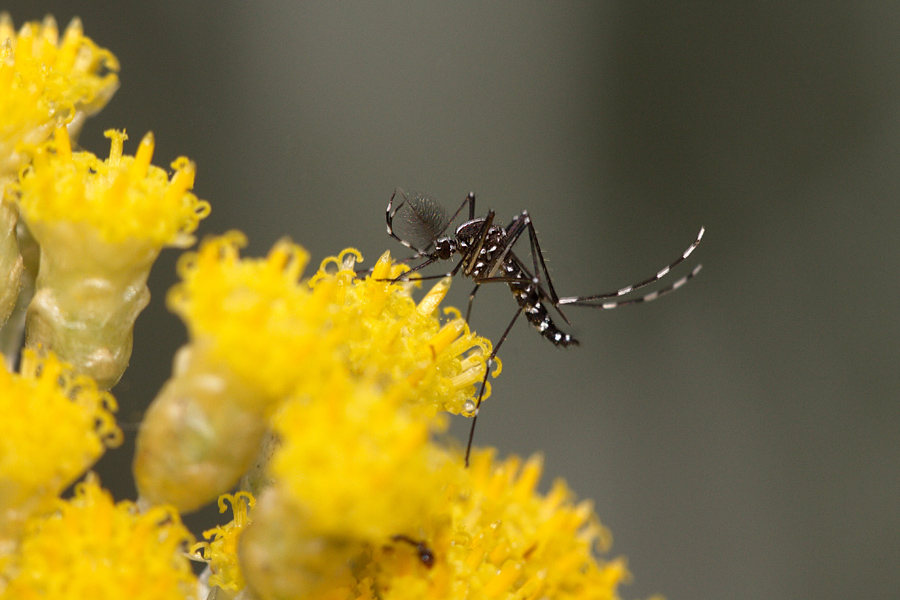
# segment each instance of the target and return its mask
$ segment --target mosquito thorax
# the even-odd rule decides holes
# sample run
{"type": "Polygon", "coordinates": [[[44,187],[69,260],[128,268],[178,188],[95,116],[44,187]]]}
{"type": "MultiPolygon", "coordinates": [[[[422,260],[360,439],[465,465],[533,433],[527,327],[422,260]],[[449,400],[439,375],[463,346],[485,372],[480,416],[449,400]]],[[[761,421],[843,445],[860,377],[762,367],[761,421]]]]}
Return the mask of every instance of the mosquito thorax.
{"type": "Polygon", "coordinates": [[[485,229],[485,219],[477,219],[461,224],[456,231],[456,237],[462,248],[466,248],[474,244],[479,237],[487,233],[485,229]]]}

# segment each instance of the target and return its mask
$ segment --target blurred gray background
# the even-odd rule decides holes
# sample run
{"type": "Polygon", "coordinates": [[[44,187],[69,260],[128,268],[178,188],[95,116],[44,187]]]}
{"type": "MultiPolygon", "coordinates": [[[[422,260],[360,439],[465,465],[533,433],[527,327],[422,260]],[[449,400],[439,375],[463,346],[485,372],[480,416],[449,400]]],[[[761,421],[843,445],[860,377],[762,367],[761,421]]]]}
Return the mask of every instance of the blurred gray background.
{"type": "MultiPolygon", "coordinates": [[[[559,350],[521,322],[501,349],[505,368],[479,422],[476,441],[510,453],[546,455],[545,483],[562,476],[581,497],[590,498],[614,537],[613,555],[626,555],[635,581],[621,591],[626,599],[662,593],[668,598],[900,598],[900,316],[900,203],[900,3],[593,2],[575,3],[354,3],[162,1],[142,3],[38,1],[11,8],[16,23],[54,13],[62,26],[80,14],[87,34],[120,57],[122,86],[107,109],[86,125],[82,146],[106,154],[105,127],[127,128],[129,153],[147,129],[157,134],[156,165],[186,154],[198,163],[197,193],[214,207],[200,235],[240,228],[251,238],[248,254],[264,254],[275,240],[287,234],[310,249],[315,263],[347,246],[359,247],[369,264],[386,249],[405,254],[384,232],[383,210],[396,185],[427,192],[454,209],[469,190],[477,193],[479,211],[494,208],[503,222],[525,208],[533,215],[557,290],[564,295],[605,292],[648,276],[679,255],[703,224],[708,234],[691,261],[705,264],[701,275],[677,293],[652,304],[611,311],[572,308],[567,311],[582,347],[559,350]]],[[[183,326],[163,305],[178,252],[166,250],[151,274],[152,303],[137,322],[132,366],[117,389],[124,421],[134,423],[170,372],[172,354],[185,338],[183,326]]],[[[476,301],[474,327],[496,341],[517,306],[504,286],[487,286],[476,301]]],[[[134,493],[128,481],[114,482],[127,468],[107,460],[101,475],[124,496],[134,493]]],[[[463,306],[471,284],[458,280],[453,302],[463,306]]]]}

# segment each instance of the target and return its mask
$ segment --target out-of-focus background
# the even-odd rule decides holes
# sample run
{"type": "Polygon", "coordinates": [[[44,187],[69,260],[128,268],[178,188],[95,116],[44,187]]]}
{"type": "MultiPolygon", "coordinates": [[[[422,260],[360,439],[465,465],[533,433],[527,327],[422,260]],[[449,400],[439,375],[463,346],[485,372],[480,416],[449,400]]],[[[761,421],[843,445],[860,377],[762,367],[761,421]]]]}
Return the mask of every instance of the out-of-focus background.
{"type": "MultiPolygon", "coordinates": [[[[157,134],[156,165],[186,154],[198,163],[197,193],[214,207],[200,235],[240,228],[250,236],[249,254],[264,254],[275,240],[287,234],[310,249],[315,262],[348,246],[358,246],[370,264],[386,249],[405,254],[384,232],[384,207],[396,185],[428,192],[454,210],[470,190],[477,193],[479,211],[493,208],[504,222],[525,208],[532,214],[557,290],[564,295],[606,292],[650,275],[680,254],[703,224],[708,234],[688,265],[702,261],[705,269],[687,287],[655,303],[611,311],[571,308],[567,312],[581,347],[559,350],[521,322],[501,349],[504,369],[480,418],[476,441],[510,453],[544,452],[547,481],[563,476],[580,497],[590,498],[614,537],[613,555],[625,554],[635,577],[623,597],[714,598],[887,598],[900,596],[900,281],[900,3],[849,3],[591,2],[569,3],[336,3],[161,0],[133,3],[40,0],[8,8],[17,24],[54,13],[62,26],[80,14],[87,34],[122,60],[121,88],[105,111],[87,124],[80,143],[97,154],[107,153],[106,127],[127,128],[130,153],[147,129],[157,134]]],[[[138,320],[132,366],[115,392],[123,405],[121,420],[135,422],[170,372],[172,355],[185,338],[182,323],[164,308],[164,293],[174,282],[175,251],[166,251],[151,275],[152,304],[138,320]]],[[[479,292],[473,320],[478,331],[496,340],[517,306],[508,290],[498,285],[479,292]]],[[[464,305],[471,284],[460,279],[453,290],[456,305],[464,305]]],[[[101,471],[107,484],[127,467],[105,462],[101,471]]],[[[134,494],[126,479],[120,494],[134,494]]]]}

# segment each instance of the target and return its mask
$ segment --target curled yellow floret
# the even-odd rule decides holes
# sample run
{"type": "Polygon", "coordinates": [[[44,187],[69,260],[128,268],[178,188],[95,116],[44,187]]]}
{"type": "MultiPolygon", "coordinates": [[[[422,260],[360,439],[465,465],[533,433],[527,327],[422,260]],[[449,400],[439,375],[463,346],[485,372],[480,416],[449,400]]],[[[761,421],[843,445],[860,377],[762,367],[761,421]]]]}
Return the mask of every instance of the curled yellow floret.
{"type": "Polygon", "coordinates": [[[55,513],[29,521],[27,534],[0,576],[0,599],[5,600],[32,598],[60,598],[108,600],[181,600],[195,597],[195,580],[184,552],[192,538],[175,511],[164,507],[155,507],[141,514],[131,502],[114,503],[113,498],[92,479],[77,486],[75,495],[70,501],[58,501],[55,513]],[[6,590],[1,590],[4,578],[7,582],[6,590]]]}
{"type": "Polygon", "coordinates": [[[100,48],[83,34],[81,22],[75,18],[60,37],[56,22],[49,16],[42,22],[25,23],[17,33],[9,15],[3,11],[0,15],[0,176],[14,173],[23,160],[17,150],[17,144],[36,145],[47,139],[58,121],[67,121],[76,129],[84,118],[100,110],[108,101],[118,87],[118,61],[109,51],[100,48]]]}
{"type": "Polygon", "coordinates": [[[123,437],[113,418],[116,401],[109,393],[98,389],[96,383],[88,377],[76,375],[70,367],[51,354],[42,357],[27,348],[22,355],[21,374],[12,374],[0,367],[0,412],[3,416],[3,432],[0,436],[0,532],[18,523],[30,513],[43,508],[97,460],[106,448],[119,445],[123,437]]]}
{"type": "Polygon", "coordinates": [[[442,325],[435,312],[449,284],[441,281],[418,305],[410,294],[411,284],[389,283],[405,268],[392,263],[388,253],[379,260],[369,278],[358,278],[353,268],[360,255],[354,250],[345,250],[340,256],[327,259],[308,283],[299,280],[309,258],[305,250],[286,240],[279,241],[265,259],[242,259],[238,252],[245,243],[244,235],[234,232],[204,242],[198,252],[184,255],[177,268],[184,282],[170,290],[168,306],[185,320],[193,338],[212,338],[217,355],[236,373],[257,385],[268,397],[283,398],[309,384],[330,379],[341,372],[384,390],[396,385],[402,387],[407,398],[431,409],[464,412],[483,376],[491,342],[472,333],[456,311],[451,311],[451,319],[442,325]]]}
{"type": "Polygon", "coordinates": [[[173,174],[170,178],[166,171],[150,164],[155,146],[152,132],[144,136],[134,157],[123,155],[124,132],[110,130],[105,133],[112,140],[109,158],[102,160],[89,152],[73,152],[66,128],[57,128],[53,139],[34,150],[33,163],[21,173],[17,191],[17,203],[29,225],[63,223],[84,224],[92,228],[104,242],[113,243],[143,241],[155,248],[170,246],[184,247],[191,244],[199,221],[209,214],[210,205],[190,192],[194,182],[195,165],[183,156],[172,163],[173,174]]]}
{"type": "Polygon", "coordinates": [[[230,504],[234,517],[230,523],[205,531],[202,536],[210,541],[197,543],[190,549],[210,565],[211,574],[208,580],[209,586],[237,592],[244,588],[245,582],[239,566],[237,553],[238,541],[243,530],[249,522],[249,513],[255,504],[255,498],[249,492],[240,492],[233,494],[226,494],[220,497],[218,503],[220,513],[225,513],[230,504]]]}

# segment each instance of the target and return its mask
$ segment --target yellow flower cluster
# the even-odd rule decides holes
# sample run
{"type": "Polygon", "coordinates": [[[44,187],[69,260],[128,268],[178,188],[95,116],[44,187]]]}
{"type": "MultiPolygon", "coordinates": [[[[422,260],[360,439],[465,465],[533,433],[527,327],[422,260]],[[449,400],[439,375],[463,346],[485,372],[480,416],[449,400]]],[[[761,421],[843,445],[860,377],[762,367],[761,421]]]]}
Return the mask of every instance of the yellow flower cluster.
{"type": "Polygon", "coordinates": [[[99,390],[92,379],[78,374],[52,354],[41,357],[31,350],[25,350],[22,357],[21,373],[15,375],[0,367],[0,413],[3,417],[3,434],[0,438],[0,538],[14,536],[24,519],[35,512],[47,509],[62,491],[85,472],[102,454],[106,448],[121,444],[122,434],[114,422],[115,400],[109,393],[99,390]]]}
{"type": "Polygon", "coordinates": [[[419,403],[459,414],[482,376],[484,359],[491,351],[490,341],[473,335],[458,314],[442,328],[434,315],[450,284],[441,282],[417,306],[408,292],[410,284],[388,285],[385,280],[396,278],[404,268],[392,264],[388,254],[379,260],[369,278],[358,279],[352,267],[361,257],[354,249],[325,260],[308,283],[299,281],[309,257],[306,251],[284,239],[275,245],[266,259],[240,259],[239,250],[247,242],[241,233],[234,232],[205,241],[198,253],[185,253],[177,269],[184,282],[171,289],[168,299],[170,308],[185,319],[193,339],[214,338],[215,355],[267,397],[281,399],[307,381],[330,376],[333,369],[347,369],[354,377],[374,379],[384,389],[390,383],[402,382],[415,387],[419,403]]]}
{"type": "Polygon", "coordinates": [[[101,49],[88,38],[84,37],[81,22],[76,19],[71,22],[60,41],[56,20],[48,16],[43,23],[26,23],[17,34],[9,14],[2,12],[0,16],[0,129],[0,178],[15,172],[26,159],[17,149],[21,145],[34,146],[48,138],[57,122],[68,122],[77,131],[84,119],[104,107],[118,87],[118,60],[107,50],[101,49]]]}
{"type": "Polygon", "coordinates": [[[31,519],[28,523],[28,531],[17,554],[5,570],[6,584],[0,579],[0,600],[59,598],[102,600],[118,600],[125,598],[136,600],[182,600],[193,597],[196,584],[189,562],[182,552],[193,539],[176,512],[159,506],[140,514],[131,502],[114,503],[110,495],[94,479],[77,485],[74,497],[69,501],[57,500],[55,512],[31,519]]]}
{"type": "MultiPolygon", "coordinates": [[[[29,157],[24,148],[36,146],[46,140],[58,123],[68,123],[71,130],[77,132],[86,117],[101,109],[118,87],[118,61],[109,51],[99,48],[83,34],[80,21],[73,20],[60,41],[57,25],[51,16],[42,23],[26,23],[17,34],[9,14],[0,11],[0,195],[29,157]]],[[[0,203],[0,327],[5,323],[15,304],[23,271],[23,261],[19,254],[15,234],[17,215],[12,205],[0,203]]]]}
{"type": "MultiPolygon", "coordinates": [[[[27,23],[16,33],[8,15],[0,12],[0,190],[0,323],[4,342],[21,339],[24,318],[6,320],[21,291],[21,306],[29,306],[29,349],[23,350],[18,374],[0,368],[0,550],[0,600],[32,598],[196,598],[196,581],[183,554],[191,538],[172,509],[157,506],[141,514],[132,503],[115,504],[93,479],[78,485],[71,500],[61,500],[60,494],[94,464],[107,447],[117,447],[123,437],[112,416],[117,404],[108,391],[129,361],[133,320],[147,302],[146,275],[159,248],[166,244],[184,245],[209,206],[186,193],[193,180],[193,167],[182,161],[170,183],[162,170],[149,166],[153,138],[146,138],[134,159],[122,156],[123,134],[114,134],[112,159],[102,162],[89,153],[72,152],[69,134],[76,135],[85,118],[103,107],[118,86],[116,58],[83,36],[80,21],[72,21],[61,39],[51,16],[42,23],[27,23]],[[37,236],[41,256],[35,296],[35,272],[24,271],[19,249],[38,248],[30,234],[37,236]],[[16,226],[21,212],[31,229],[16,226]]],[[[4,347],[7,365],[15,364],[19,348],[4,347]]]]}
{"type": "MultiPolygon", "coordinates": [[[[370,600],[441,599],[538,598],[615,600],[619,585],[630,578],[623,558],[600,562],[593,552],[607,552],[611,537],[598,520],[589,502],[576,503],[565,484],[558,480],[545,496],[534,490],[541,474],[541,459],[536,456],[523,463],[515,456],[497,464],[491,450],[474,452],[470,469],[463,468],[461,453],[430,448],[436,475],[418,480],[418,486],[404,486],[405,474],[398,471],[388,485],[400,485],[403,495],[382,488],[376,496],[388,495],[396,502],[387,514],[377,508],[361,507],[359,499],[342,503],[339,491],[336,505],[329,505],[325,496],[315,515],[297,506],[278,489],[283,475],[278,468],[274,487],[266,490],[246,527],[247,514],[241,514],[239,530],[243,535],[236,549],[230,540],[217,548],[214,561],[234,573],[239,559],[253,591],[263,598],[324,598],[370,600]],[[404,533],[362,539],[354,526],[361,511],[375,521],[370,530],[386,523],[404,533]],[[422,515],[414,510],[426,498],[433,503],[432,511],[422,515]],[[338,521],[341,513],[350,514],[347,522],[338,521]]],[[[338,483],[338,476],[322,475],[331,483],[338,483]]],[[[370,488],[359,493],[372,494],[370,488]]]]}
{"type": "MultiPolygon", "coordinates": [[[[138,436],[135,473],[140,495],[152,502],[171,502],[182,510],[192,510],[208,503],[234,485],[255,458],[273,412],[290,397],[309,404],[322,403],[334,411],[343,411],[352,397],[364,413],[373,405],[400,423],[399,412],[414,409],[434,416],[438,410],[463,411],[482,378],[491,342],[472,334],[457,313],[443,327],[434,313],[447,290],[447,282],[440,282],[418,305],[410,295],[411,283],[390,283],[404,268],[391,263],[389,255],[381,257],[369,278],[359,279],[352,268],[360,254],[352,250],[326,260],[311,281],[300,281],[309,256],[302,248],[285,240],[278,242],[264,259],[240,258],[243,235],[235,232],[204,241],[198,252],[184,254],[177,267],[184,282],[171,289],[168,305],[186,320],[192,342],[181,351],[175,374],[148,410],[138,436]]],[[[429,428],[439,423],[410,420],[420,443],[427,440],[429,428]]]]}
{"type": "MultiPolygon", "coordinates": [[[[206,241],[197,254],[188,254],[179,267],[185,282],[173,290],[169,304],[186,318],[193,338],[215,338],[203,345],[225,344],[218,360],[240,362],[229,370],[251,369],[246,378],[254,378],[252,364],[291,361],[255,385],[275,396],[293,386],[293,392],[268,409],[275,442],[262,482],[253,486],[260,495],[248,526],[241,515],[239,543],[210,544],[208,556],[233,585],[237,563],[252,590],[261,598],[505,598],[615,598],[617,586],[627,575],[623,561],[597,562],[591,551],[605,549],[609,539],[588,503],[575,504],[561,482],[543,497],[534,490],[540,474],[540,460],[532,459],[522,469],[516,458],[494,466],[491,452],[476,453],[471,469],[465,469],[461,453],[446,450],[431,440],[429,433],[441,425],[431,417],[453,397],[460,410],[475,392],[491,345],[473,336],[454,310],[443,327],[434,315],[449,283],[441,280],[418,304],[410,298],[411,283],[391,283],[404,269],[383,255],[368,278],[360,279],[353,270],[359,254],[351,250],[325,261],[308,284],[297,283],[307,255],[289,242],[279,242],[265,260],[240,259],[237,250],[244,238],[235,234],[206,241]],[[281,345],[263,346],[264,340],[275,338],[281,345]]],[[[178,415],[198,413],[191,409],[159,413],[178,415]]],[[[208,438],[215,437],[215,427],[203,426],[208,438]]],[[[164,431],[185,427],[170,421],[164,431]]],[[[217,405],[229,402],[224,393],[217,405]]]]}

